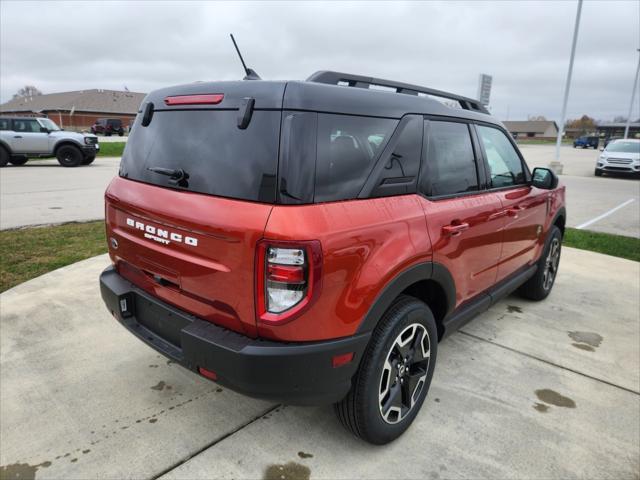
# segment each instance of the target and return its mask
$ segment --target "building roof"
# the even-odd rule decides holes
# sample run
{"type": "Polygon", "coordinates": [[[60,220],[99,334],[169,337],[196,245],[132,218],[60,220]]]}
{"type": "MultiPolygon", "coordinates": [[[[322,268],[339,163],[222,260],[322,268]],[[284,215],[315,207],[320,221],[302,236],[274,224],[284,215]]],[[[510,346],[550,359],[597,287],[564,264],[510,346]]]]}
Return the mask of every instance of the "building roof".
{"type": "MultiPolygon", "coordinates": [[[[626,122],[602,122],[597,124],[597,128],[625,128],[626,126],[626,122]]],[[[640,128],[640,122],[632,122],[629,124],[631,128],[640,128]]]]}
{"type": "Polygon", "coordinates": [[[557,131],[557,125],[555,121],[530,121],[504,121],[503,123],[508,131],[514,133],[537,133],[541,134],[546,132],[546,131],[550,126],[554,126],[557,131]]]}
{"type": "Polygon", "coordinates": [[[136,114],[141,103],[146,94],[142,93],[97,89],[46,94],[30,97],[17,98],[0,105],[0,112],[31,112],[35,113],[55,110],[64,111],[93,112],[100,113],[127,114],[136,114]]]}

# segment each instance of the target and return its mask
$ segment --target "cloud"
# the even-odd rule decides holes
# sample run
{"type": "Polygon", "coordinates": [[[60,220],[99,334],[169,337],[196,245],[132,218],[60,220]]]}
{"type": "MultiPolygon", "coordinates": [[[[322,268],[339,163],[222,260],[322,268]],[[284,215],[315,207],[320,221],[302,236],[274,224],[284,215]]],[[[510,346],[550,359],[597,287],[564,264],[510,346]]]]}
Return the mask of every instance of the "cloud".
{"type": "MultiPolygon", "coordinates": [[[[241,78],[242,70],[227,33],[234,32],[248,64],[267,79],[304,79],[316,70],[332,69],[415,83],[476,97],[479,73],[494,75],[491,109],[500,118],[521,119],[533,114],[559,118],[575,16],[576,2],[322,2],[259,2],[213,3],[147,1],[119,3],[115,2],[0,2],[0,98],[4,103],[24,84],[33,84],[45,92],[93,88],[111,88],[145,92],[160,87],[199,80],[224,80],[241,78]]],[[[627,112],[640,43],[640,8],[637,1],[584,2],[568,115],[588,114],[605,120],[627,112]]],[[[637,106],[633,117],[640,116],[637,106]]]]}

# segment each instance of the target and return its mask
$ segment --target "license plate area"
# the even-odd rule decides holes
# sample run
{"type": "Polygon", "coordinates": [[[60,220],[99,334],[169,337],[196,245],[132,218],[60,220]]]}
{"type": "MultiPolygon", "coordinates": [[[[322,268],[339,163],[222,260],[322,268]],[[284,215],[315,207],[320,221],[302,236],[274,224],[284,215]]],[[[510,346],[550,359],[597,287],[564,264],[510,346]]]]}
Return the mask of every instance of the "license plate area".
{"type": "Polygon", "coordinates": [[[192,322],[189,319],[158,304],[140,295],[135,295],[135,309],[137,322],[158,336],[177,347],[181,349],[181,330],[192,322]]]}

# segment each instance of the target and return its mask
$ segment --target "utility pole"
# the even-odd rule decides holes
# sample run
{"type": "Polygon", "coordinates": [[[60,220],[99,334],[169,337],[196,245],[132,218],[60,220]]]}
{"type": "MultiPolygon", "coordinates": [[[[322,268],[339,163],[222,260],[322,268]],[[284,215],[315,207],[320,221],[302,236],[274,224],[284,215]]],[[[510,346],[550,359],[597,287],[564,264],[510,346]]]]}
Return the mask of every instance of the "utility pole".
{"type": "Polygon", "coordinates": [[[561,122],[558,129],[558,133],[556,145],[555,160],[550,163],[549,166],[556,174],[561,174],[563,170],[563,166],[560,160],[560,149],[566,116],[566,112],[570,87],[577,40],[579,28],[582,5],[583,0],[578,0],[577,10],[570,59],[568,72],[566,81],[561,119],[561,122]]]}
{"type": "MultiPolygon", "coordinates": [[[[638,79],[640,74],[640,57],[639,55],[638,66],[636,72],[632,90],[631,100],[625,128],[624,137],[626,140],[628,137],[629,131],[634,102],[635,99],[636,87],[638,83],[638,79]]],[[[637,50],[640,52],[640,49],[637,50]]]]}

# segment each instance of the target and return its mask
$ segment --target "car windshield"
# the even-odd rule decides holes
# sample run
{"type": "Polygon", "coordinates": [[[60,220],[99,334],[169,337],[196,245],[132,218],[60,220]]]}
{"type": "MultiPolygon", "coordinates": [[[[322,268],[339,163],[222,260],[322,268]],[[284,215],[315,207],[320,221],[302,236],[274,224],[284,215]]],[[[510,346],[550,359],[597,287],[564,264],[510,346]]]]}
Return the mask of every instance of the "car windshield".
{"type": "Polygon", "coordinates": [[[630,153],[640,153],[640,142],[626,141],[616,141],[609,144],[606,149],[607,152],[630,153]]]}
{"type": "Polygon", "coordinates": [[[40,118],[38,120],[41,126],[45,127],[46,128],[50,131],[59,131],[60,129],[55,122],[47,118],[40,118]]]}

